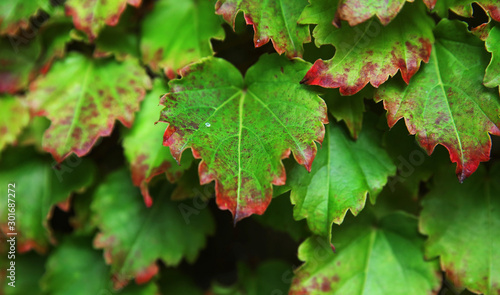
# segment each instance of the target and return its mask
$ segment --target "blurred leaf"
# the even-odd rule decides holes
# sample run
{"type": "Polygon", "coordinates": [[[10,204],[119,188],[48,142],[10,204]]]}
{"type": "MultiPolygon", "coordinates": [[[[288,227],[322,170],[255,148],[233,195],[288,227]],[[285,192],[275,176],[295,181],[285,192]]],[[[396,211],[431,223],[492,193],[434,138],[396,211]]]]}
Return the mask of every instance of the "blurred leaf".
{"type": "Polygon", "coordinates": [[[8,95],[0,97],[0,152],[4,149],[6,145],[15,143],[22,130],[28,125],[30,117],[29,111],[22,100],[20,98],[8,95]]]}
{"type": "Polygon", "coordinates": [[[16,253],[15,259],[10,260],[15,262],[15,287],[12,287],[6,284],[11,281],[7,278],[7,282],[3,284],[3,290],[5,295],[42,295],[40,281],[45,271],[44,264],[45,266],[46,257],[40,256],[37,254],[32,252],[21,255],[16,253]]]}
{"type": "Polygon", "coordinates": [[[2,35],[6,34],[13,35],[17,34],[22,29],[28,29],[30,22],[30,17],[34,16],[36,13],[42,9],[46,11],[46,12],[50,11],[50,0],[10,0],[6,1],[0,1],[0,34],[2,35]]]}

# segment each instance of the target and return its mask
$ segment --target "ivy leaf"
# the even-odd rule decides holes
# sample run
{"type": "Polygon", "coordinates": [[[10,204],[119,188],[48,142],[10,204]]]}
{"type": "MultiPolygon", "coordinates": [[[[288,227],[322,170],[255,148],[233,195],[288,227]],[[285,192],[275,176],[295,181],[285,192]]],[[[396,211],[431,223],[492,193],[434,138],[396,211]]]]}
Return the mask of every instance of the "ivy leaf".
{"type": "Polygon", "coordinates": [[[93,42],[97,37],[99,33],[106,25],[110,26],[114,26],[118,24],[121,15],[128,4],[138,8],[143,0],[112,0],[114,1],[98,0],[83,1],[77,0],[67,0],[65,4],[66,15],[73,17],[74,26],[79,30],[85,32],[88,37],[90,42],[93,42]]]}
{"type": "Polygon", "coordinates": [[[475,3],[482,7],[486,11],[488,11],[491,17],[496,21],[500,21],[500,6],[497,0],[431,0],[422,0],[428,8],[442,17],[447,17],[449,8],[455,13],[464,17],[473,17],[473,12],[472,3],[475,3]]]}
{"type": "Polygon", "coordinates": [[[43,115],[50,119],[52,123],[49,129],[44,134],[43,145],[44,149],[52,154],[55,159],[60,162],[73,152],[80,157],[88,153],[99,137],[110,135],[116,119],[129,128],[134,120],[134,112],[139,109],[139,104],[146,92],[146,88],[150,88],[150,80],[143,68],[134,60],[128,59],[121,63],[111,59],[101,60],[93,60],[76,53],[71,53],[66,58],[55,63],[48,74],[34,81],[30,86],[30,92],[27,97],[28,102],[36,115],[43,115]]]}
{"type": "Polygon", "coordinates": [[[337,17],[348,22],[350,26],[355,26],[368,20],[373,16],[376,16],[384,26],[390,23],[396,16],[402,8],[406,1],[413,2],[413,0],[391,0],[387,1],[377,0],[364,1],[360,0],[339,0],[336,16],[337,17]]]}
{"type": "Polygon", "coordinates": [[[237,221],[252,214],[263,214],[272,199],[272,185],[284,185],[286,177],[284,167],[280,160],[289,156],[291,150],[296,160],[310,170],[317,149],[314,141],[321,142],[324,135],[324,125],[328,122],[326,114],[326,105],[311,89],[298,83],[310,64],[299,60],[290,61],[277,55],[263,55],[257,63],[248,70],[244,79],[235,67],[225,60],[214,58],[205,59],[184,69],[180,80],[172,80],[169,84],[171,92],[162,98],[162,103],[165,107],[159,120],[170,123],[164,135],[164,145],[169,146],[174,157],[179,161],[182,151],[190,147],[195,157],[204,159],[199,165],[200,182],[204,184],[216,180],[216,200],[219,208],[230,210],[237,221]]]}
{"type": "Polygon", "coordinates": [[[436,261],[426,262],[424,258],[422,237],[417,233],[417,220],[411,216],[401,213],[393,213],[378,220],[369,212],[365,212],[356,217],[355,222],[345,222],[335,233],[333,242],[336,246],[336,252],[332,251],[327,241],[320,237],[314,236],[306,240],[299,248],[299,259],[306,261],[296,272],[289,295],[308,294],[327,294],[331,295],[342,294],[368,294],[372,295],[399,294],[417,295],[424,294],[436,294],[440,287],[440,273],[436,261]]]}
{"type": "Polygon", "coordinates": [[[303,43],[309,43],[311,39],[308,26],[297,23],[299,17],[304,8],[307,4],[307,0],[277,0],[269,1],[247,0],[219,0],[216,4],[216,13],[223,16],[226,21],[234,26],[236,17],[239,12],[243,10],[246,23],[253,26],[255,32],[254,37],[254,43],[256,48],[268,43],[271,38],[275,51],[281,54],[285,53],[289,57],[302,57],[303,53],[303,43]]]}
{"type": "MultiPolygon", "coordinates": [[[[33,249],[41,253],[45,252],[49,244],[53,239],[49,231],[48,222],[54,206],[68,199],[72,192],[83,190],[91,184],[94,176],[95,168],[91,162],[70,159],[53,168],[54,163],[47,159],[28,154],[35,154],[31,149],[19,149],[8,151],[2,161],[0,173],[0,183],[3,187],[7,187],[9,183],[15,183],[16,207],[16,227],[19,252],[25,252],[33,249]]],[[[0,208],[2,229],[7,233],[7,194],[2,194],[0,208]]]]}
{"type": "Polygon", "coordinates": [[[484,50],[483,43],[467,31],[466,24],[461,22],[444,20],[439,23],[435,31],[436,41],[429,63],[416,75],[410,85],[404,86],[396,81],[392,81],[380,88],[376,95],[376,101],[384,100],[384,106],[388,113],[387,118],[389,126],[393,126],[403,116],[409,132],[417,135],[417,139],[422,147],[431,155],[437,143],[447,147],[452,162],[457,163],[456,174],[461,182],[477,169],[480,162],[489,160],[491,141],[489,134],[500,135],[500,105],[497,92],[492,89],[485,88],[482,84],[483,74],[488,63],[488,55],[484,50]]]}
{"type": "Polygon", "coordinates": [[[309,173],[297,166],[288,173],[291,190],[291,200],[294,205],[294,216],[296,220],[306,218],[310,229],[313,233],[331,238],[332,223],[341,224],[348,209],[356,216],[363,208],[369,193],[372,204],[387,181],[388,176],[395,174],[396,168],[386,151],[380,146],[381,134],[374,129],[373,124],[370,120],[356,142],[352,140],[344,129],[337,124],[331,123],[327,129],[324,142],[320,149],[309,173]]]}
{"type": "Polygon", "coordinates": [[[147,64],[156,72],[163,70],[169,79],[175,78],[179,69],[192,62],[197,61],[202,57],[211,56],[213,53],[211,46],[210,39],[224,39],[224,32],[220,18],[213,13],[214,1],[208,1],[186,0],[182,1],[172,0],[161,0],[156,2],[154,8],[145,18],[142,25],[142,32],[140,44],[141,48],[143,61],[147,64]],[[178,36],[190,36],[187,38],[178,36]]]}
{"type": "Polygon", "coordinates": [[[0,4],[0,34],[3,35],[7,34],[11,35],[15,35],[22,29],[28,29],[30,24],[29,19],[36,14],[40,10],[50,11],[50,1],[46,0],[13,0],[11,1],[2,1],[0,4]]]}
{"type": "Polygon", "coordinates": [[[28,125],[30,118],[29,110],[28,109],[20,98],[15,97],[11,96],[0,97],[0,152],[4,149],[6,145],[14,143],[24,127],[28,125]]]}
{"type": "Polygon", "coordinates": [[[71,236],[65,239],[51,254],[46,265],[46,272],[42,278],[42,289],[46,294],[61,295],[71,294],[76,295],[101,294],[144,295],[155,295],[159,292],[158,288],[154,283],[150,283],[140,286],[134,285],[130,285],[119,291],[113,289],[111,285],[111,275],[109,272],[109,268],[105,263],[100,252],[92,249],[91,242],[88,238],[71,236]]]}
{"type": "Polygon", "coordinates": [[[498,294],[500,290],[500,261],[496,258],[500,256],[500,218],[498,214],[500,210],[500,181],[500,166],[496,162],[487,173],[483,166],[463,184],[459,184],[445,171],[438,173],[428,195],[424,199],[422,203],[423,209],[420,216],[420,231],[424,234],[429,236],[425,246],[426,257],[432,258],[440,256],[441,267],[454,284],[460,287],[465,287],[474,292],[488,294],[498,294]]]}
{"type": "Polygon", "coordinates": [[[332,14],[335,8],[328,0],[315,0],[306,8],[301,16],[300,23],[317,24],[313,32],[315,38],[316,46],[331,44],[337,48],[334,57],[328,61],[317,60],[301,82],[311,85],[317,85],[327,88],[339,88],[341,95],[351,95],[359,91],[370,82],[374,87],[378,87],[387,80],[389,76],[394,76],[400,69],[402,77],[408,84],[410,79],[418,70],[422,61],[428,61],[434,39],[432,32],[434,21],[427,14],[424,6],[418,3],[406,5],[397,18],[385,27],[373,19],[355,27],[345,25],[340,28],[335,28],[328,16],[332,14]]]}
{"type": "Polygon", "coordinates": [[[484,78],[484,86],[493,88],[500,85],[500,27],[494,27],[490,32],[488,37],[486,41],[486,49],[493,54],[492,55],[490,62],[486,70],[484,78]]]}
{"type": "Polygon", "coordinates": [[[151,206],[152,200],[149,194],[148,184],[154,176],[165,173],[169,181],[174,182],[180,177],[184,170],[189,168],[193,159],[189,154],[183,158],[182,165],[178,165],[167,148],[162,145],[162,138],[165,128],[160,124],[155,125],[156,119],[162,108],[159,104],[159,97],[166,92],[167,87],[159,79],[154,80],[153,90],[146,97],[143,102],[141,109],[131,129],[125,130],[123,140],[124,153],[131,166],[133,185],[140,187],[147,207],[151,206]]]}
{"type": "Polygon", "coordinates": [[[107,180],[97,189],[91,207],[94,217],[94,222],[101,231],[94,239],[94,247],[103,248],[106,262],[111,265],[111,269],[118,284],[125,282],[135,277],[135,281],[139,284],[149,281],[159,270],[155,260],[160,259],[167,265],[178,265],[184,256],[189,262],[193,262],[196,258],[200,249],[205,245],[207,235],[213,234],[215,230],[214,223],[209,210],[202,210],[191,216],[182,211],[179,204],[170,200],[168,194],[172,191],[170,186],[165,187],[157,194],[162,196],[156,199],[152,207],[146,208],[142,203],[139,192],[129,181],[129,174],[123,169],[108,176],[107,180]]]}

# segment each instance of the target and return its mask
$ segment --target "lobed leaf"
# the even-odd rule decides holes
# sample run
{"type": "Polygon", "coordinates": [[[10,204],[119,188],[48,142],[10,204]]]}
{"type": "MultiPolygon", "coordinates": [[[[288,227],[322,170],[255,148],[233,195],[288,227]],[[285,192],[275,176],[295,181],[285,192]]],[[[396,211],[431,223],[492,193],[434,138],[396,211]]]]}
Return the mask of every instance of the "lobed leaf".
{"type": "Polygon", "coordinates": [[[393,20],[402,8],[406,1],[413,2],[413,0],[367,0],[339,0],[336,15],[339,18],[348,22],[350,26],[355,26],[368,20],[373,16],[377,16],[377,17],[383,25],[386,25],[393,20]]]}
{"type": "Polygon", "coordinates": [[[254,66],[249,69],[244,79],[235,67],[225,60],[214,58],[205,59],[184,69],[180,80],[172,80],[169,85],[172,91],[161,100],[164,107],[160,120],[170,124],[164,134],[164,145],[169,146],[174,157],[179,161],[183,150],[191,148],[195,158],[202,158],[199,168],[200,182],[204,184],[216,180],[216,200],[219,208],[230,210],[237,221],[252,214],[263,214],[272,199],[272,185],[284,185],[286,177],[284,167],[280,160],[289,156],[291,150],[296,160],[310,170],[316,151],[315,141],[321,142],[324,135],[324,125],[327,121],[325,104],[311,89],[297,83],[310,65],[300,60],[289,61],[276,55],[264,55],[254,66]]]}
{"type": "Polygon", "coordinates": [[[430,10],[437,13],[440,17],[447,17],[448,13],[448,10],[452,10],[456,14],[466,17],[473,17],[473,12],[472,3],[475,3],[482,7],[486,11],[487,11],[492,18],[497,21],[500,21],[500,5],[497,0],[422,0],[430,10]]]}

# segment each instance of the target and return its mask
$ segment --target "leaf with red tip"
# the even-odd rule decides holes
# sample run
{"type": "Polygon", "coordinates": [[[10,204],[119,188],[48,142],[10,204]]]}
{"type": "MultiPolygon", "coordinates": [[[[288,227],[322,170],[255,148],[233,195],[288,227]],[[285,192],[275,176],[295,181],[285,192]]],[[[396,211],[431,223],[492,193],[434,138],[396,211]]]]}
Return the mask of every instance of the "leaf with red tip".
{"type": "Polygon", "coordinates": [[[159,79],[154,80],[153,90],[147,94],[144,100],[131,129],[126,129],[124,132],[123,143],[124,153],[131,166],[133,185],[140,187],[146,204],[148,207],[152,205],[152,200],[149,194],[148,184],[154,176],[165,173],[169,181],[174,182],[180,177],[184,170],[189,168],[193,159],[191,155],[185,155],[182,160],[182,165],[178,164],[169,152],[168,148],[163,146],[162,141],[162,136],[164,132],[164,128],[163,124],[155,124],[158,115],[162,108],[159,104],[159,97],[167,91],[168,87],[159,79]]]}
{"type": "MultiPolygon", "coordinates": [[[[45,252],[53,239],[49,229],[48,222],[55,205],[69,198],[72,192],[83,190],[91,184],[93,180],[95,169],[94,165],[90,162],[79,159],[77,161],[71,160],[66,161],[57,166],[50,158],[35,156],[34,150],[17,148],[13,150],[8,150],[2,158],[0,174],[0,183],[3,187],[7,188],[9,183],[15,183],[15,198],[10,197],[15,200],[16,223],[15,232],[18,232],[17,241],[17,248],[19,252],[25,252],[33,249],[41,253],[45,252]]],[[[7,225],[8,209],[7,192],[5,188],[5,193],[1,194],[0,213],[0,227],[5,233],[10,232],[7,225]]]]}
{"type": "Polygon", "coordinates": [[[299,258],[305,262],[295,273],[289,295],[327,295],[374,295],[403,294],[408,295],[437,294],[441,285],[441,275],[437,261],[424,261],[423,238],[418,234],[416,218],[407,214],[399,212],[391,213],[381,218],[376,218],[370,210],[365,210],[358,217],[349,219],[336,229],[332,242],[335,246],[335,252],[331,249],[330,244],[321,237],[313,236],[301,244],[298,251],[299,258]]]}
{"type": "Polygon", "coordinates": [[[482,7],[486,11],[487,11],[492,18],[497,21],[500,21],[500,3],[496,0],[422,0],[431,11],[436,13],[442,17],[448,17],[448,10],[452,10],[453,12],[464,17],[473,17],[473,10],[472,3],[475,3],[482,7]]]}
{"type": "Polygon", "coordinates": [[[492,28],[486,41],[486,49],[493,54],[492,55],[490,62],[486,70],[483,82],[486,87],[490,87],[492,88],[500,85],[500,29],[499,26],[492,28]]]}
{"type": "Polygon", "coordinates": [[[118,24],[121,15],[128,4],[129,4],[138,8],[143,0],[90,0],[86,1],[76,0],[67,0],[65,4],[66,15],[71,16],[76,29],[80,30],[86,33],[90,42],[94,41],[105,25],[114,26],[118,24]]]}
{"type": "Polygon", "coordinates": [[[429,57],[434,38],[432,32],[434,21],[427,14],[423,5],[419,3],[406,5],[398,17],[385,27],[373,19],[355,27],[345,25],[337,29],[331,22],[334,9],[327,0],[316,0],[304,10],[300,22],[302,23],[317,24],[313,32],[317,47],[328,43],[337,47],[334,57],[328,61],[317,60],[304,77],[302,83],[330,88],[339,88],[341,95],[352,95],[359,91],[369,83],[378,88],[389,76],[393,76],[400,70],[404,80],[408,83],[411,77],[418,71],[421,61],[427,62],[429,57]]]}
{"type": "Polygon", "coordinates": [[[147,14],[142,24],[142,31],[140,43],[143,61],[151,67],[153,71],[158,72],[163,70],[168,78],[173,79],[177,76],[177,71],[188,64],[197,61],[203,57],[211,56],[213,53],[211,46],[210,39],[224,39],[224,33],[221,18],[214,14],[214,5],[215,1],[209,0],[198,1],[198,0],[161,0],[154,3],[154,7],[152,11],[147,14]]]}
{"type": "Polygon", "coordinates": [[[18,33],[20,29],[28,29],[30,23],[29,19],[41,10],[50,11],[50,0],[10,0],[8,1],[0,1],[0,34],[3,35],[5,34],[14,35],[18,33]]]}
{"type": "Polygon", "coordinates": [[[135,188],[129,180],[130,176],[126,170],[120,170],[109,175],[105,181],[97,188],[91,207],[94,217],[94,221],[100,230],[94,240],[94,247],[104,249],[104,255],[107,263],[111,265],[111,269],[117,282],[125,282],[133,278],[138,283],[148,282],[158,271],[157,259],[161,259],[164,263],[170,266],[179,264],[184,256],[190,263],[195,260],[200,249],[204,247],[206,240],[206,236],[214,233],[215,229],[214,223],[209,210],[199,210],[192,207],[190,203],[175,202],[170,200],[169,196],[172,191],[172,186],[167,184],[154,194],[158,196],[154,200],[152,207],[146,208],[142,202],[139,190],[135,188]]]}
{"type": "Polygon", "coordinates": [[[271,40],[276,51],[280,54],[284,53],[289,57],[302,57],[303,53],[303,43],[307,43],[311,41],[309,29],[308,25],[302,25],[297,23],[299,17],[304,8],[307,4],[307,0],[272,0],[268,1],[252,0],[218,0],[216,7],[216,13],[223,16],[226,21],[234,26],[236,17],[239,12],[243,10],[246,23],[253,26],[255,32],[254,37],[254,41],[255,47],[259,47],[267,43],[271,40]]]}
{"type": "Polygon", "coordinates": [[[393,20],[402,8],[406,1],[413,2],[413,0],[343,0],[339,0],[336,16],[339,18],[348,22],[350,26],[354,26],[369,20],[372,16],[376,16],[384,26],[393,20]]]}
{"type": "Polygon", "coordinates": [[[134,114],[139,108],[139,104],[151,82],[144,69],[134,60],[128,59],[121,63],[111,59],[99,60],[93,60],[77,53],[71,53],[66,58],[55,63],[47,75],[35,80],[31,85],[27,100],[35,114],[45,116],[50,119],[52,123],[49,129],[45,131],[43,142],[43,148],[52,154],[55,159],[60,162],[72,153],[82,156],[88,153],[99,137],[110,135],[116,119],[128,127],[132,125],[134,118],[134,114]]]}
{"type": "Polygon", "coordinates": [[[169,146],[175,158],[179,159],[183,150],[190,147],[195,157],[203,159],[199,167],[200,180],[202,184],[215,180],[217,205],[222,209],[230,209],[236,221],[253,214],[263,214],[272,198],[272,185],[284,185],[286,176],[281,160],[293,152],[295,159],[309,170],[316,153],[315,141],[321,142],[324,135],[324,128],[323,124],[327,123],[326,105],[311,89],[298,83],[307,70],[309,64],[300,60],[290,61],[277,55],[264,55],[254,66],[249,69],[244,79],[235,67],[225,60],[214,58],[205,59],[183,70],[182,79],[169,82],[171,92],[163,98],[164,109],[160,120],[170,123],[164,135],[164,144],[169,146]]]}
{"type": "Polygon", "coordinates": [[[355,216],[364,208],[368,193],[372,203],[376,202],[376,198],[386,183],[389,176],[395,174],[396,168],[386,151],[381,146],[381,135],[374,127],[374,120],[368,120],[362,133],[356,141],[352,140],[344,129],[337,124],[331,123],[327,129],[325,139],[320,149],[309,173],[300,167],[293,169],[288,173],[289,179],[288,184],[291,188],[291,200],[294,205],[294,216],[297,220],[306,218],[311,231],[316,234],[331,238],[332,223],[341,224],[349,209],[355,216]]]}
{"type": "Polygon", "coordinates": [[[24,127],[28,125],[30,117],[29,111],[27,107],[21,99],[17,97],[6,96],[4,97],[0,97],[0,152],[4,149],[6,145],[14,143],[24,127]]]}
{"type": "Polygon", "coordinates": [[[389,126],[393,126],[397,121],[403,117],[410,133],[417,135],[417,139],[422,147],[431,155],[437,143],[447,147],[452,162],[457,163],[456,174],[461,182],[477,169],[480,162],[488,161],[491,147],[491,140],[489,134],[500,135],[500,104],[497,90],[485,88],[482,83],[483,74],[489,61],[489,57],[482,42],[467,31],[466,24],[461,22],[442,20],[435,30],[436,40],[429,63],[416,75],[408,86],[403,85],[395,80],[380,88],[376,95],[376,101],[384,100],[384,107],[388,111],[387,118],[389,126]]]}
{"type": "Polygon", "coordinates": [[[422,201],[422,209],[420,217],[420,231],[428,237],[425,247],[426,257],[431,259],[439,256],[441,268],[455,285],[460,288],[467,288],[475,293],[492,294],[500,294],[500,230],[500,170],[500,166],[497,161],[487,173],[485,167],[481,167],[468,179],[460,185],[447,169],[438,173],[429,192],[422,201]]]}

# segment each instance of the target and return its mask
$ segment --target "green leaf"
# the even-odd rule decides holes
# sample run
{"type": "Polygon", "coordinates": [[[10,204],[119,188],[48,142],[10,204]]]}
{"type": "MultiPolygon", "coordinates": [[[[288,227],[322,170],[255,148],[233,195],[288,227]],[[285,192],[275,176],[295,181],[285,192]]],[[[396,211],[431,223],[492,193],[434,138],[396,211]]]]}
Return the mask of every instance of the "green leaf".
{"type": "MultiPolygon", "coordinates": [[[[0,186],[7,188],[9,183],[15,183],[15,209],[16,217],[15,232],[18,232],[17,239],[18,251],[23,252],[33,249],[43,254],[53,239],[48,227],[48,220],[51,216],[54,205],[65,201],[74,192],[83,190],[91,184],[94,176],[95,168],[91,162],[78,159],[68,159],[57,167],[53,167],[56,163],[46,158],[37,157],[31,149],[18,149],[5,153],[2,160],[0,174],[0,186]]],[[[7,190],[1,195],[0,212],[0,224],[7,225],[8,204],[7,199],[7,190]]]]}
{"type": "Polygon", "coordinates": [[[392,213],[377,221],[370,212],[365,212],[345,223],[335,233],[333,242],[336,246],[336,252],[332,251],[327,241],[320,237],[314,236],[305,241],[299,248],[299,258],[305,262],[296,272],[289,295],[308,294],[327,294],[331,295],[342,294],[356,295],[361,294],[373,295],[400,294],[416,295],[427,294],[436,294],[440,287],[440,273],[436,261],[426,262],[422,248],[423,240],[417,231],[417,220],[411,216],[401,213],[392,213]]]}
{"type": "Polygon", "coordinates": [[[216,197],[219,208],[230,210],[237,221],[252,214],[263,214],[272,198],[272,185],[284,185],[286,176],[281,159],[288,157],[291,150],[296,160],[309,170],[316,153],[316,146],[314,141],[321,142],[324,135],[324,124],[328,122],[326,114],[326,105],[311,89],[298,83],[310,65],[300,60],[290,61],[277,55],[263,55],[255,65],[248,70],[244,79],[235,67],[225,60],[214,58],[205,59],[184,69],[180,80],[172,80],[169,85],[171,90],[162,100],[164,107],[160,120],[170,123],[165,133],[164,144],[169,146],[174,157],[179,160],[183,150],[191,148],[195,157],[204,159],[199,166],[200,182],[204,184],[216,180],[216,197]]]}
{"type": "Polygon", "coordinates": [[[42,9],[46,11],[50,10],[50,0],[13,0],[11,1],[0,1],[0,34],[2,35],[6,34],[13,35],[17,34],[21,29],[27,30],[30,24],[29,19],[42,9]]]}
{"type": "Polygon", "coordinates": [[[304,8],[307,4],[307,0],[276,0],[270,1],[248,0],[218,0],[216,7],[216,13],[223,16],[226,21],[234,26],[236,17],[239,11],[243,11],[245,18],[247,24],[253,26],[255,32],[254,37],[254,42],[256,48],[268,43],[271,38],[275,51],[280,54],[284,53],[289,57],[302,57],[303,53],[303,43],[309,43],[311,39],[308,26],[297,23],[299,17],[304,8]]]}
{"type": "MultiPolygon", "coordinates": [[[[33,295],[41,295],[43,294],[40,289],[40,285],[39,281],[44,273],[45,257],[40,256],[32,252],[21,255],[17,254],[13,260],[15,264],[15,271],[17,275],[15,277],[15,288],[6,284],[12,282],[7,278],[6,282],[3,282],[4,289],[2,294],[9,295],[24,295],[28,294],[33,295]]],[[[8,271],[6,275],[10,275],[8,271]]],[[[8,265],[6,268],[11,266],[8,265]]]]}
{"type": "Polygon", "coordinates": [[[486,87],[490,87],[492,88],[500,85],[500,29],[499,26],[492,28],[486,41],[486,49],[493,54],[492,55],[490,62],[486,70],[483,82],[486,87]]]}
{"type": "Polygon", "coordinates": [[[213,53],[211,46],[210,39],[224,39],[224,32],[221,19],[215,15],[213,9],[215,1],[209,0],[200,1],[194,0],[186,0],[182,1],[172,0],[161,0],[154,3],[154,8],[150,13],[146,15],[142,24],[142,33],[140,43],[143,61],[147,64],[156,72],[163,70],[169,79],[175,78],[179,69],[192,62],[198,61],[201,57],[211,56],[213,53]]]}
{"type": "Polygon", "coordinates": [[[36,115],[43,115],[50,119],[52,123],[49,129],[44,134],[43,145],[44,149],[52,154],[55,159],[60,162],[73,152],[80,157],[88,153],[99,137],[110,135],[116,119],[129,128],[134,120],[134,112],[139,109],[139,104],[151,82],[144,69],[134,60],[128,59],[121,63],[115,61],[111,59],[101,60],[93,60],[76,53],[71,53],[66,58],[55,63],[48,74],[34,81],[30,87],[30,92],[27,97],[28,102],[36,115]]]}
{"type": "Polygon", "coordinates": [[[352,28],[346,24],[340,28],[336,28],[329,17],[335,9],[328,0],[316,0],[304,10],[301,16],[300,23],[311,24],[317,24],[313,32],[316,45],[332,44],[337,48],[334,57],[328,61],[317,60],[301,82],[311,85],[317,85],[328,88],[339,88],[341,95],[351,95],[359,91],[369,83],[377,88],[391,76],[395,76],[399,69],[404,80],[409,83],[411,77],[418,71],[421,61],[428,61],[434,39],[432,32],[434,21],[426,12],[424,6],[418,3],[406,5],[397,18],[384,27],[374,19],[352,28]]]}
{"type": "Polygon", "coordinates": [[[57,295],[85,295],[94,294],[101,295],[111,294],[134,295],[154,295],[158,294],[158,288],[154,283],[150,283],[140,286],[133,284],[126,287],[121,290],[113,290],[110,272],[103,259],[101,252],[94,250],[91,246],[91,242],[88,238],[82,237],[68,237],[51,253],[46,265],[46,272],[42,279],[42,289],[46,294],[57,295]]]}
{"type": "Polygon", "coordinates": [[[174,182],[180,177],[184,170],[189,168],[193,159],[191,155],[187,154],[182,160],[182,165],[177,164],[168,149],[162,145],[162,137],[166,127],[162,124],[154,125],[162,108],[159,104],[159,97],[167,91],[168,87],[162,83],[161,79],[156,79],[152,90],[143,101],[141,109],[131,129],[124,132],[123,143],[124,153],[131,166],[133,184],[140,187],[147,206],[151,206],[152,202],[148,189],[148,184],[154,176],[165,173],[170,182],[174,182]]]}
{"type": "Polygon", "coordinates": [[[500,165],[496,162],[487,173],[485,167],[479,167],[475,174],[462,184],[458,184],[449,173],[445,170],[438,174],[434,180],[434,184],[422,203],[423,208],[420,218],[420,231],[424,234],[429,236],[425,246],[426,257],[432,258],[439,256],[442,268],[455,285],[467,288],[474,292],[487,294],[496,294],[500,293],[500,243],[500,190],[500,165]]]}
{"type": "Polygon", "coordinates": [[[322,146],[319,150],[316,158],[309,173],[297,166],[288,173],[289,183],[292,189],[291,194],[291,200],[294,205],[294,216],[297,220],[306,218],[310,229],[313,233],[331,238],[332,223],[341,224],[349,208],[355,216],[364,208],[368,193],[373,204],[378,194],[386,183],[389,176],[395,174],[396,168],[386,151],[380,146],[381,134],[375,130],[373,122],[369,121],[357,141],[353,141],[344,129],[337,124],[330,123],[322,146]]]}
{"type": "Polygon", "coordinates": [[[200,249],[204,247],[206,242],[206,236],[215,233],[214,223],[209,210],[202,210],[191,216],[189,211],[184,211],[186,204],[171,201],[169,195],[172,190],[171,186],[164,186],[150,208],[146,208],[142,202],[139,191],[132,184],[129,180],[129,175],[124,169],[109,175],[104,183],[96,190],[91,207],[94,217],[94,222],[98,227],[100,232],[94,240],[94,247],[103,248],[106,261],[110,266],[117,282],[125,282],[135,277],[137,283],[147,282],[158,272],[157,259],[161,259],[166,265],[178,265],[184,256],[188,262],[193,262],[196,258],[200,249]]]}
{"type": "Polygon", "coordinates": [[[17,138],[20,134],[23,128],[27,126],[29,122],[30,118],[29,110],[28,109],[20,98],[7,95],[7,96],[0,97],[0,152],[4,149],[6,145],[15,143],[17,138]]]}
{"type": "Polygon", "coordinates": [[[482,7],[486,11],[487,11],[492,18],[497,21],[500,21],[500,5],[497,0],[423,0],[423,1],[431,11],[436,13],[442,17],[448,17],[448,9],[452,10],[455,13],[464,17],[473,17],[473,12],[472,3],[475,3],[482,7]]]}
{"type": "Polygon", "coordinates": [[[413,2],[413,0],[367,0],[339,0],[338,8],[336,14],[337,17],[348,22],[350,26],[355,26],[368,20],[373,16],[377,16],[377,17],[383,25],[386,25],[393,20],[402,8],[406,1],[413,2]]]}
{"type": "Polygon", "coordinates": [[[486,88],[482,85],[483,75],[489,59],[482,42],[468,32],[465,23],[454,21],[442,20],[435,31],[436,39],[429,62],[413,79],[412,83],[407,86],[397,81],[392,81],[380,88],[376,95],[376,101],[384,100],[384,106],[388,113],[387,118],[389,126],[393,126],[403,116],[410,134],[416,134],[420,144],[430,155],[438,143],[448,148],[452,162],[457,163],[456,174],[461,182],[477,169],[480,162],[489,160],[491,141],[489,134],[500,135],[500,104],[497,91],[486,88]]]}
{"type": "Polygon", "coordinates": [[[138,8],[143,0],[93,0],[89,1],[71,0],[67,0],[65,3],[65,7],[66,15],[73,17],[74,26],[79,30],[85,32],[88,37],[90,42],[93,42],[97,37],[99,33],[106,25],[110,26],[114,26],[118,24],[121,15],[128,4],[138,8]]]}

